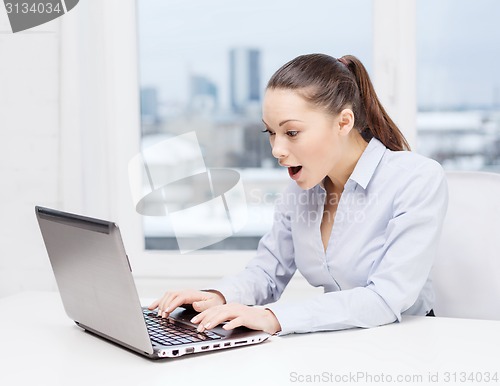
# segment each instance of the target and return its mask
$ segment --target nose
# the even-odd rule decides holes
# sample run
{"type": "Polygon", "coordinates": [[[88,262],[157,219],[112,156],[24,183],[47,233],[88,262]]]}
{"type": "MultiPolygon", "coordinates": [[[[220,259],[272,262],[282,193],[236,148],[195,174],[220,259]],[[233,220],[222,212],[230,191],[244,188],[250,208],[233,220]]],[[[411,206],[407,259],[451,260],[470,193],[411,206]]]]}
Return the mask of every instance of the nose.
{"type": "Polygon", "coordinates": [[[282,139],[277,135],[275,135],[275,137],[271,144],[272,148],[272,154],[276,159],[280,160],[286,158],[288,155],[288,150],[286,146],[285,141],[282,139]]]}

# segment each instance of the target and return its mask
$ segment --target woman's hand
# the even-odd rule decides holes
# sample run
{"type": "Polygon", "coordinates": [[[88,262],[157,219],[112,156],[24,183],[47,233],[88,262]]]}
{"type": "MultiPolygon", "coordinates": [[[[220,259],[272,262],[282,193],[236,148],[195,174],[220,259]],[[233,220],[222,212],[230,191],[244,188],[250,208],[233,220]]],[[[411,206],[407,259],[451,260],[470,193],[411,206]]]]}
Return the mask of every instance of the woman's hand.
{"type": "Polygon", "coordinates": [[[268,309],[257,307],[252,307],[243,305],[236,303],[215,306],[207,309],[196,316],[191,320],[192,323],[199,324],[198,331],[202,332],[206,329],[210,329],[225,321],[230,321],[222,327],[226,330],[230,330],[240,326],[245,326],[254,330],[260,330],[272,334],[281,331],[281,327],[274,313],[268,309]]]}
{"type": "Polygon", "coordinates": [[[220,292],[215,291],[183,290],[181,291],[177,291],[167,292],[159,299],[154,302],[147,308],[151,310],[158,308],[158,316],[166,317],[178,307],[184,304],[191,304],[196,312],[203,312],[211,307],[222,305],[226,303],[224,296],[220,292]]]}

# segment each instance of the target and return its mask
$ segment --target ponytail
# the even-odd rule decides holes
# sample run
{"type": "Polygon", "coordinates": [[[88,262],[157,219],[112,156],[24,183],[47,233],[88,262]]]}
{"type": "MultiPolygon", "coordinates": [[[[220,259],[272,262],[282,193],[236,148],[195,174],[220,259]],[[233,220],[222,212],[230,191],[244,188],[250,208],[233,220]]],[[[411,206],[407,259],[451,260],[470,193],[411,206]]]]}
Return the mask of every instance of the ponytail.
{"type": "Polygon", "coordinates": [[[370,137],[374,137],[380,140],[385,146],[391,150],[410,150],[410,146],[404,136],[385,110],[378,98],[368,74],[363,64],[355,56],[347,55],[338,60],[346,66],[356,79],[360,95],[361,104],[364,108],[365,127],[359,127],[362,136],[366,139],[370,137]]]}
{"type": "Polygon", "coordinates": [[[391,150],[397,151],[404,150],[410,150],[410,146],[401,132],[382,106],[375,92],[366,69],[356,57],[347,55],[339,59],[323,54],[310,54],[297,57],[284,65],[270,78],[267,89],[288,89],[295,90],[309,102],[314,105],[326,109],[331,115],[336,115],[346,108],[351,108],[354,114],[355,120],[354,125],[366,142],[375,137],[391,150]]]}

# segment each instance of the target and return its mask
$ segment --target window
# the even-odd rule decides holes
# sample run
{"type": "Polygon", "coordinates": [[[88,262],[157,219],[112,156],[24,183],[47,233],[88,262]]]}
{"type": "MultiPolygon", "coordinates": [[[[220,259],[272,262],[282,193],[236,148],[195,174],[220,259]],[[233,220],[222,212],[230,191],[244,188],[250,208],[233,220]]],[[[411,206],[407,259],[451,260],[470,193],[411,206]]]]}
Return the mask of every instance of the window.
{"type": "Polygon", "coordinates": [[[493,0],[444,0],[440,1],[420,0],[417,4],[417,43],[418,71],[417,75],[418,109],[417,129],[418,135],[418,151],[437,160],[447,169],[500,171],[500,71],[500,48],[498,44],[500,37],[500,26],[497,19],[500,14],[500,2],[493,0]]]}
{"type": "Polygon", "coordinates": [[[271,226],[274,199],[289,181],[286,171],[279,168],[271,153],[267,135],[261,133],[262,128],[260,107],[266,82],[275,70],[287,61],[303,53],[322,52],[336,57],[352,53],[362,60],[370,72],[372,65],[372,0],[345,1],[319,0],[308,2],[278,0],[274,1],[256,0],[246,3],[223,0],[181,2],[160,0],[140,0],[138,4],[139,59],[141,91],[142,161],[144,169],[143,194],[150,199],[143,201],[146,249],[182,250],[178,230],[182,228],[183,238],[192,240],[191,246],[213,249],[255,249],[260,238],[271,226]],[[215,201],[240,183],[242,188],[237,205],[230,207],[227,197],[215,201]],[[206,170],[225,170],[218,182],[223,186],[218,197],[214,192],[214,176],[206,170]],[[235,218],[245,219],[235,227],[235,218]],[[230,170],[237,171],[237,176],[230,177],[230,170]],[[209,201],[215,205],[203,207],[209,201]]]}

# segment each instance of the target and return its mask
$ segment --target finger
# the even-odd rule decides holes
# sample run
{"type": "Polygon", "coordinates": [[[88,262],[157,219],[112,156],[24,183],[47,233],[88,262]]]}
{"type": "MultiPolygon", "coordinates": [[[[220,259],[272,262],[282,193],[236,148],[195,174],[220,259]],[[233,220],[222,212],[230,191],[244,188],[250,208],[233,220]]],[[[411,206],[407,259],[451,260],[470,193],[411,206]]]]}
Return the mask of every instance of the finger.
{"type": "Polygon", "coordinates": [[[193,304],[193,302],[200,300],[200,295],[196,294],[186,293],[183,292],[178,294],[170,299],[167,305],[167,301],[165,304],[165,308],[164,310],[168,312],[172,312],[174,310],[178,307],[187,304],[193,304]]]}
{"type": "Polygon", "coordinates": [[[153,310],[157,308],[160,302],[160,299],[158,299],[156,300],[148,306],[149,311],[150,310],[153,310]]]}
{"type": "Polygon", "coordinates": [[[191,322],[198,325],[197,331],[202,332],[206,329],[210,328],[210,327],[214,323],[210,320],[214,319],[214,315],[216,315],[213,311],[213,309],[210,309],[203,312],[202,312],[191,319],[191,322]]]}
{"type": "Polygon", "coordinates": [[[192,303],[193,309],[198,312],[202,312],[216,305],[216,303],[215,299],[205,299],[207,300],[203,300],[197,301],[192,303]]]}
{"type": "Polygon", "coordinates": [[[206,315],[205,312],[201,312],[193,317],[190,321],[191,323],[195,324],[199,324],[204,320],[206,315]]]}
{"type": "Polygon", "coordinates": [[[205,300],[206,296],[204,292],[198,291],[188,290],[184,290],[166,294],[163,299],[161,303],[159,308],[162,310],[161,315],[164,317],[166,317],[178,307],[184,304],[191,304],[196,301],[205,300]]]}
{"type": "Polygon", "coordinates": [[[163,311],[163,317],[167,317],[180,306],[186,302],[182,296],[171,297],[167,302],[166,300],[165,305],[163,311]]]}
{"type": "Polygon", "coordinates": [[[203,297],[197,301],[194,301],[192,305],[195,310],[199,312],[205,311],[207,309],[215,306],[224,304],[223,300],[219,294],[208,291],[201,291],[200,294],[203,297]]]}
{"type": "Polygon", "coordinates": [[[244,318],[238,317],[230,321],[223,326],[223,329],[227,330],[231,330],[238,327],[242,326],[244,324],[243,319],[244,318]]]}
{"type": "Polygon", "coordinates": [[[165,317],[169,315],[169,309],[170,311],[169,305],[171,304],[172,300],[178,294],[171,292],[167,292],[162,298],[158,306],[158,316],[160,316],[165,317]]]}
{"type": "Polygon", "coordinates": [[[206,304],[208,302],[206,301],[197,301],[192,303],[193,309],[198,312],[201,312],[207,309],[208,308],[206,304]]]}
{"type": "Polygon", "coordinates": [[[215,327],[221,323],[239,316],[235,311],[229,308],[222,306],[214,307],[209,309],[198,315],[199,317],[194,318],[199,324],[198,331],[202,332],[202,331],[211,329],[215,327]]]}

